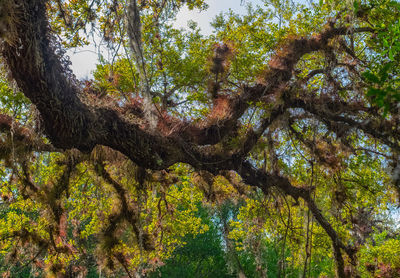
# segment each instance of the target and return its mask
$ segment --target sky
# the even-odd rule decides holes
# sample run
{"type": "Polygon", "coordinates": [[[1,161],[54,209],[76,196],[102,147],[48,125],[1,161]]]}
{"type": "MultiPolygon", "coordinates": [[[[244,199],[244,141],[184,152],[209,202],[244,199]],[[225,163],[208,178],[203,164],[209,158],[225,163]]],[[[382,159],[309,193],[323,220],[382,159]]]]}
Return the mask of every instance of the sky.
{"type": "MultiPolygon", "coordinates": [[[[246,13],[246,3],[260,4],[262,0],[248,0],[244,1],[238,0],[208,0],[209,8],[205,11],[201,11],[195,10],[189,11],[186,7],[179,12],[175,24],[175,28],[186,28],[189,20],[197,22],[203,34],[207,35],[212,33],[210,23],[215,16],[222,12],[226,12],[230,9],[237,13],[242,14],[246,13]]],[[[82,48],[78,48],[74,50],[69,50],[67,53],[70,57],[72,64],[72,68],[76,76],[81,79],[84,78],[91,78],[92,76],[91,72],[95,69],[95,65],[98,59],[98,55],[96,52],[94,47],[86,47],[82,48]]]]}
{"type": "Polygon", "coordinates": [[[204,35],[211,34],[212,30],[210,24],[210,23],[214,17],[222,12],[227,12],[230,8],[236,13],[245,14],[246,10],[246,3],[252,3],[253,5],[260,4],[262,0],[248,0],[244,1],[238,0],[212,0],[208,1],[209,7],[206,11],[199,12],[198,10],[189,11],[186,7],[179,12],[175,25],[177,27],[187,27],[187,20],[192,20],[198,23],[204,35]]]}

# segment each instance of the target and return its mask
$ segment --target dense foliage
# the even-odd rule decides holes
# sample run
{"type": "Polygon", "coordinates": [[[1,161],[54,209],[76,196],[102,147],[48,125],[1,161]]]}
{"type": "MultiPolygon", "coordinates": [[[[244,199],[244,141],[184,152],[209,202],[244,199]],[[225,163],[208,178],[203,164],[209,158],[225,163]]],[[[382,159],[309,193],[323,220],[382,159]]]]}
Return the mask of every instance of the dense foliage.
{"type": "Polygon", "coordinates": [[[400,66],[400,2],[393,0],[299,1],[264,0],[261,6],[248,5],[247,14],[239,15],[231,11],[216,17],[211,24],[214,31],[210,36],[203,35],[195,22],[190,22],[187,30],[173,28],[174,19],[181,8],[205,10],[208,4],[202,0],[1,0],[0,5],[0,47],[3,66],[0,87],[0,267],[3,277],[356,277],[400,277],[399,195],[400,191],[400,66]],[[99,62],[91,80],[76,80],[64,50],[100,42],[99,62]]]}

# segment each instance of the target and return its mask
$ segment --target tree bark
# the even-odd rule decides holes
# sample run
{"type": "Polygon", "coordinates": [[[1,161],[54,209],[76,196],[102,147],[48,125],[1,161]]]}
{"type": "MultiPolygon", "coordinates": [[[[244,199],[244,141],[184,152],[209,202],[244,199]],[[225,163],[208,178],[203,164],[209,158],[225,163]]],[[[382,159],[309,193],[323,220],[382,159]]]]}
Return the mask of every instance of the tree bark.
{"type": "MultiPolygon", "coordinates": [[[[241,143],[239,148],[234,150],[215,145],[235,131],[240,126],[239,119],[248,109],[251,101],[261,101],[268,95],[278,95],[286,90],[292,77],[295,65],[305,54],[325,49],[332,38],[347,34],[349,27],[337,27],[329,26],[318,35],[288,39],[282,51],[272,56],[262,84],[246,87],[239,93],[227,99],[229,109],[224,117],[208,124],[206,119],[200,124],[178,121],[181,127],[166,134],[156,129],[145,127],[134,121],[126,119],[119,109],[108,106],[91,105],[86,101],[78,82],[68,68],[62,49],[51,33],[46,14],[46,1],[38,0],[8,0],[13,2],[20,18],[7,24],[12,24],[13,33],[1,42],[1,53],[8,68],[19,87],[37,108],[42,116],[45,132],[56,148],[65,149],[76,148],[83,152],[89,152],[97,145],[107,146],[122,153],[141,167],[156,170],[166,169],[177,162],[189,163],[195,170],[207,170],[215,175],[224,170],[233,170],[240,174],[244,182],[252,186],[260,188],[266,195],[270,187],[276,187],[295,199],[302,198],[307,204],[314,217],[332,240],[339,277],[344,277],[344,263],[341,250],[346,251],[350,256],[351,250],[344,245],[334,229],[326,219],[310,196],[310,189],[293,186],[287,178],[281,176],[277,173],[271,174],[256,168],[246,160],[248,154],[267,128],[290,107],[300,107],[320,117],[342,122],[368,131],[379,139],[386,140],[382,134],[348,118],[337,118],[301,101],[292,101],[294,97],[283,94],[284,104],[275,107],[268,116],[261,120],[261,124],[259,130],[250,130],[241,143]]],[[[132,49],[136,56],[140,70],[145,73],[144,60],[140,58],[141,53],[140,20],[136,1],[131,0],[128,14],[132,18],[129,31],[132,49]]],[[[352,33],[372,30],[371,28],[352,29],[352,33]]],[[[146,93],[149,92],[148,84],[144,84],[146,93]]],[[[136,107],[144,111],[147,107],[136,107]]],[[[213,117],[212,109],[208,117],[213,117]]]]}

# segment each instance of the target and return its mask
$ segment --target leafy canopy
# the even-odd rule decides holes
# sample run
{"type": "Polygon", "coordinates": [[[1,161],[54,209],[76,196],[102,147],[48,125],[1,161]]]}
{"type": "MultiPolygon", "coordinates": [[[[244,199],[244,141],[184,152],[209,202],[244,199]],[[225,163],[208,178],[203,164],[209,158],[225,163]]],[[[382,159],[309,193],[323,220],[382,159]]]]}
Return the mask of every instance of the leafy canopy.
{"type": "Polygon", "coordinates": [[[306,277],[395,277],[400,273],[400,238],[397,224],[400,183],[399,77],[400,47],[400,4],[394,0],[308,1],[264,0],[258,7],[248,3],[245,16],[230,11],[217,16],[211,23],[214,32],[206,37],[193,21],[187,30],[174,28],[173,22],[181,8],[207,10],[207,1],[153,0],[3,0],[0,4],[1,59],[4,65],[0,87],[0,202],[0,267],[4,277],[97,277],[105,274],[109,277],[306,277]],[[92,80],[77,80],[70,69],[65,50],[89,44],[100,44],[100,58],[92,80]]]}

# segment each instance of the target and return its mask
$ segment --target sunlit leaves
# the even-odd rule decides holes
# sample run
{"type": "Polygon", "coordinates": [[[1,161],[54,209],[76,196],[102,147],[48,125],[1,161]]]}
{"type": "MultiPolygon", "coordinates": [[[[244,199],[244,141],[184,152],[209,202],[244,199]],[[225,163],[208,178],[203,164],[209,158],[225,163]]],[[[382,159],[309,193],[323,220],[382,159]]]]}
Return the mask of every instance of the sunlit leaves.
{"type": "MultiPolygon", "coordinates": [[[[353,262],[348,250],[360,250],[368,260],[376,259],[396,268],[397,240],[391,217],[396,196],[391,186],[388,161],[393,155],[378,141],[372,138],[378,128],[394,129],[393,123],[381,122],[373,105],[377,104],[395,118],[398,81],[398,32],[397,22],[396,3],[385,1],[386,7],[375,1],[366,4],[355,1],[324,1],[292,5],[291,1],[264,1],[264,7],[249,7],[245,16],[229,12],[218,16],[213,23],[214,33],[204,37],[194,22],[189,22],[189,30],[176,30],[171,22],[181,7],[204,9],[205,1],[139,1],[142,30],[141,66],[134,62],[127,40],[124,1],[71,1],[48,1],[49,27],[61,37],[65,47],[86,45],[89,34],[111,53],[102,55],[92,80],[73,83],[83,91],[76,100],[88,111],[88,117],[96,117],[96,111],[113,111],[121,116],[121,124],[131,124],[140,134],[159,135],[158,131],[149,131],[140,119],[144,93],[140,84],[147,83],[153,111],[161,124],[163,119],[170,118],[179,123],[163,134],[163,142],[177,142],[181,161],[190,161],[195,169],[181,163],[160,171],[151,171],[138,166],[120,153],[99,145],[84,151],[51,149],[54,153],[35,148],[35,143],[16,158],[13,137],[13,126],[5,126],[4,144],[11,142],[11,150],[0,170],[2,175],[0,236],[2,252],[13,255],[14,262],[25,261],[38,254],[33,262],[50,273],[76,273],[96,272],[95,266],[113,276],[121,271],[143,274],[153,271],[192,243],[192,239],[215,231],[213,241],[222,242],[231,273],[247,272],[248,277],[296,275],[308,269],[308,276],[314,277],[334,274],[332,243],[343,242],[340,247],[347,263],[367,268],[363,261],[353,262]],[[223,120],[236,112],[225,113],[215,109],[217,116],[204,120],[206,114],[220,104],[240,103],[249,88],[255,85],[265,89],[257,98],[243,101],[246,112],[237,115],[220,144],[196,146],[196,131],[189,142],[176,139],[189,128],[200,128],[211,118],[214,127],[224,127],[223,120]],[[246,186],[237,174],[221,170],[241,171],[246,162],[249,168],[258,167],[260,175],[272,178],[252,188],[246,186]],[[250,136],[256,143],[238,159],[230,154],[248,142],[241,139],[250,136]],[[349,31],[339,37],[324,39],[322,30],[349,31]],[[294,49],[302,52],[302,44],[319,52],[309,51],[300,59],[294,49]],[[387,257],[376,254],[388,248],[388,243],[396,247],[387,257]],[[277,108],[282,110],[273,123],[267,123],[277,108]],[[216,152],[209,163],[202,157],[216,152]],[[389,230],[375,245],[382,230],[389,230]],[[261,121],[267,125],[258,132],[261,121]],[[358,27],[364,28],[362,34],[357,33],[358,27]]],[[[26,100],[4,83],[1,87],[3,112],[25,123],[31,123],[26,100]]],[[[392,134],[390,130],[377,136],[384,143],[392,134]]],[[[116,134],[120,144],[134,139],[116,134]]],[[[112,119],[105,126],[108,132],[115,131],[112,119]]],[[[41,137],[39,120],[36,127],[35,137],[41,137]]],[[[394,137],[389,139],[396,148],[398,139],[394,137]]]]}

